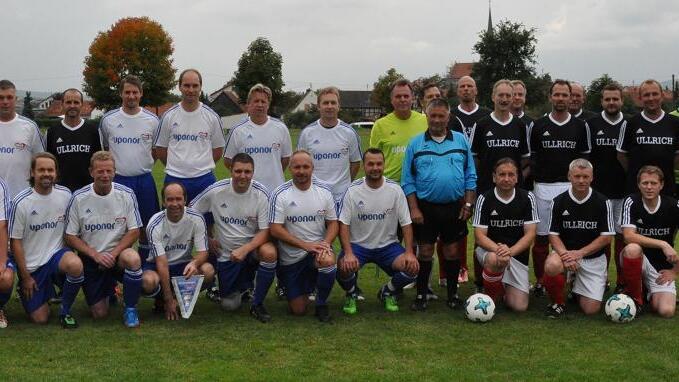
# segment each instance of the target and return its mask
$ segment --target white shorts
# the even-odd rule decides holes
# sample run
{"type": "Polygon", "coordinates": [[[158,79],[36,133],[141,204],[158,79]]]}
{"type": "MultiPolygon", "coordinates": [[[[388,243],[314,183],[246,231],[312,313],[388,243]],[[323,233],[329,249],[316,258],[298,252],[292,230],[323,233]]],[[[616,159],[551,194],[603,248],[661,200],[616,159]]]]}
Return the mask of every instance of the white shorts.
{"type": "Polygon", "coordinates": [[[622,210],[623,199],[610,199],[612,211],[614,219],[614,229],[617,234],[622,234],[621,224],[621,220],[622,210]]]}
{"type": "Polygon", "coordinates": [[[642,273],[642,279],[648,291],[647,295],[647,299],[651,299],[652,294],[661,292],[670,293],[676,295],[676,285],[674,281],[668,285],[662,285],[657,283],[656,281],[660,274],[653,266],[645,256],[643,256],[642,273]]]}
{"type": "MultiPolygon", "coordinates": [[[[529,293],[530,288],[528,266],[523,264],[514,258],[511,258],[509,263],[503,273],[502,280],[503,284],[509,285],[527,294],[529,293]]],[[[488,251],[478,246],[475,251],[475,255],[481,264],[484,265],[488,251]]]]}
{"type": "Polygon", "coordinates": [[[567,191],[570,186],[570,182],[540,183],[535,182],[533,192],[536,198],[536,202],[538,211],[539,221],[537,224],[537,234],[545,236],[549,234],[551,219],[551,205],[554,198],[562,193],[567,191]]]}
{"type": "Polygon", "coordinates": [[[577,271],[573,273],[575,277],[572,290],[573,293],[598,301],[602,301],[605,290],[607,279],[607,260],[605,254],[592,259],[581,259],[578,264],[579,266],[577,271]]]}

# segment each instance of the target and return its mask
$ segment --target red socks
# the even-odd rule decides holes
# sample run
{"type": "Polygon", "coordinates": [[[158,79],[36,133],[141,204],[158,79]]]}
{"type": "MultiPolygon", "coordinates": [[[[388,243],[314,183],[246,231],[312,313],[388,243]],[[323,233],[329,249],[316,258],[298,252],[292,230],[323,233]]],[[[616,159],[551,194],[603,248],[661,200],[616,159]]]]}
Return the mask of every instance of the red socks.
{"type": "Polygon", "coordinates": [[[490,270],[485,268],[482,270],[483,284],[486,294],[490,296],[497,305],[504,295],[504,286],[502,282],[503,272],[493,272],[490,270]]]}
{"type": "Polygon", "coordinates": [[[545,263],[548,254],[549,244],[540,244],[536,242],[532,248],[532,255],[533,259],[534,273],[536,277],[538,283],[542,283],[544,285],[543,279],[545,263]]]}
{"type": "Polygon", "coordinates": [[[565,274],[559,272],[559,274],[552,276],[545,274],[543,276],[543,284],[548,293],[551,300],[555,303],[561,305],[565,305],[565,301],[564,288],[566,283],[566,279],[565,274]]]}
{"type": "Polygon", "coordinates": [[[634,258],[623,257],[623,272],[625,284],[625,291],[637,304],[641,305],[643,304],[642,291],[642,281],[641,277],[642,271],[642,263],[643,259],[642,257],[634,258]]]}

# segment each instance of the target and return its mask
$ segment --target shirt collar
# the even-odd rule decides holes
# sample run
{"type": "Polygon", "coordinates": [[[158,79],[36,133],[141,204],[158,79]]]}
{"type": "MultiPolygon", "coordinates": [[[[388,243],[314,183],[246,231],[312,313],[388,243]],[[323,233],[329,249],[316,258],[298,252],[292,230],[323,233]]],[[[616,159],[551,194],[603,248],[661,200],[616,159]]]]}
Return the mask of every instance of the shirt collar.
{"type": "MultiPolygon", "coordinates": [[[[446,136],[445,139],[449,140],[454,141],[454,139],[453,134],[451,130],[447,130],[446,136]]],[[[433,139],[430,134],[428,129],[427,129],[424,134],[425,136],[425,141],[429,140],[433,140],[433,139]]]]}

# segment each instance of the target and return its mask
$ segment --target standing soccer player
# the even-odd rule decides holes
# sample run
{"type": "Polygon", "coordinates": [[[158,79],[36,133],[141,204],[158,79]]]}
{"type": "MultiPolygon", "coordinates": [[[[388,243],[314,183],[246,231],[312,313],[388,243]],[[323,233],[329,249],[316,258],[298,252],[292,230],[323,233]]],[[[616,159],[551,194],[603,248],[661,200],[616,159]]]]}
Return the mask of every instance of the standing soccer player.
{"type": "Polygon", "coordinates": [[[94,318],[102,318],[108,315],[109,307],[108,299],[113,293],[114,279],[123,282],[123,295],[125,307],[124,324],[128,327],[136,327],[140,325],[136,307],[142,287],[142,273],[140,255],[131,247],[137,241],[142,223],[138,211],[137,202],[133,192],[127,187],[114,183],[115,163],[111,153],[104,151],[98,151],[92,157],[90,163],[90,173],[95,182],[75,192],[70,200],[66,215],[65,240],[68,246],[77,251],[84,265],[85,280],[83,286],[86,301],[94,318]]]}
{"type": "Polygon", "coordinates": [[[552,105],[552,111],[548,114],[537,120],[529,127],[529,148],[531,155],[531,170],[535,180],[533,191],[538,205],[539,220],[536,240],[532,250],[534,271],[537,281],[534,289],[535,295],[542,295],[544,291],[542,281],[548,250],[548,239],[552,200],[558,195],[568,190],[570,186],[568,179],[569,164],[573,160],[587,155],[590,151],[590,131],[586,123],[572,116],[568,111],[568,107],[570,100],[570,83],[563,80],[555,80],[550,89],[550,101],[552,105]]]}
{"type": "Polygon", "coordinates": [[[4,311],[5,304],[9,301],[14,285],[14,275],[16,266],[11,260],[8,255],[8,222],[11,205],[9,194],[10,192],[8,187],[2,178],[0,178],[0,329],[6,328],[8,324],[4,311]]]}
{"type": "Polygon", "coordinates": [[[615,233],[611,205],[607,198],[590,187],[593,176],[593,169],[591,163],[583,158],[570,162],[568,176],[571,186],[567,191],[559,195],[553,200],[550,224],[549,240],[553,250],[546,260],[543,281],[552,303],[547,310],[547,315],[552,318],[562,317],[565,313],[565,300],[564,289],[566,282],[566,271],[573,273],[575,277],[572,292],[579,296],[578,302],[581,309],[586,315],[599,313],[607,279],[607,263],[604,251],[605,247],[610,245],[612,237],[615,233]]]}
{"type": "Polygon", "coordinates": [[[494,189],[487,191],[477,199],[473,222],[477,247],[475,253],[483,267],[483,281],[485,290],[497,303],[501,300],[514,311],[526,311],[529,300],[529,277],[528,272],[529,250],[535,236],[538,219],[535,198],[532,193],[517,187],[519,170],[517,163],[512,158],[502,158],[496,162],[493,172],[494,189]]]}
{"type": "Polygon", "coordinates": [[[88,166],[93,153],[101,150],[101,143],[96,123],[82,119],[80,115],[83,105],[83,95],[79,90],[73,88],[65,90],[62,94],[62,111],[64,115],[60,125],[53,126],[48,129],[46,136],[46,151],[54,155],[57,159],[59,168],[64,169],[57,181],[60,185],[67,187],[72,193],[92,182],[88,166]]]}
{"type": "MultiPolygon", "coordinates": [[[[527,132],[529,127],[534,121],[534,119],[527,115],[524,110],[526,101],[527,91],[525,83],[520,80],[512,80],[511,82],[513,89],[513,94],[512,98],[511,111],[513,115],[521,120],[525,124],[527,132]]],[[[534,179],[530,167],[530,163],[522,166],[521,170],[524,176],[522,184],[522,188],[526,190],[533,190],[534,179]]]]}
{"type": "Polygon", "coordinates": [[[249,154],[238,153],[231,160],[231,178],[217,182],[209,187],[191,202],[190,206],[200,213],[211,213],[214,218],[214,226],[210,228],[210,250],[217,254],[217,274],[222,307],[228,311],[237,310],[241,304],[241,294],[245,285],[252,281],[254,271],[256,270],[254,294],[250,311],[252,316],[262,322],[268,322],[271,318],[263,303],[274,277],[277,263],[277,252],[269,237],[269,213],[268,194],[264,186],[252,178],[256,169],[254,160],[249,154]]]}
{"type": "MultiPolygon", "coordinates": [[[[158,128],[158,117],[139,106],[143,93],[143,85],[138,77],[130,75],[121,80],[120,87],[120,94],[122,101],[121,107],[104,115],[100,122],[99,131],[103,148],[110,151],[116,164],[116,174],[113,182],[121,184],[133,190],[137,199],[142,222],[145,228],[151,217],[160,210],[155,182],[152,175],[155,158],[152,153],[153,138],[158,128]]],[[[143,263],[149,256],[149,248],[146,232],[142,228],[140,232],[139,247],[139,253],[143,263]]]]}
{"type": "Polygon", "coordinates": [[[232,159],[239,153],[246,153],[254,159],[255,173],[253,179],[263,185],[269,193],[285,181],[284,172],[289,163],[292,149],[289,131],[286,125],[280,120],[269,116],[268,112],[272,99],[272,90],[263,84],[256,84],[248,92],[247,106],[248,118],[232,128],[228,137],[224,154],[224,163],[227,168],[231,168],[232,159]]]}
{"type": "Polygon", "coordinates": [[[572,116],[586,122],[592,118],[597,116],[597,114],[591,111],[587,110],[583,108],[585,97],[585,89],[580,83],[576,82],[570,82],[571,88],[571,94],[569,106],[569,111],[572,116]]]}
{"type": "Polygon", "coordinates": [[[610,258],[614,257],[617,273],[617,280],[616,291],[620,292],[622,288],[622,271],[620,259],[620,253],[624,245],[620,223],[622,208],[622,201],[625,196],[625,170],[617,159],[617,143],[621,130],[627,123],[621,111],[623,102],[622,97],[622,88],[615,82],[604,87],[601,96],[601,102],[603,109],[602,113],[588,120],[588,124],[591,131],[591,149],[590,160],[594,167],[594,179],[592,183],[592,187],[606,196],[610,201],[613,212],[616,235],[615,239],[613,256],[610,247],[606,248],[607,261],[610,262],[610,258]]]}
{"type": "MultiPolygon", "coordinates": [[[[634,174],[637,174],[640,168],[646,165],[658,166],[668,178],[672,179],[676,163],[679,159],[679,118],[665,113],[662,109],[662,87],[656,80],[650,79],[643,82],[639,88],[639,95],[643,105],[643,110],[638,114],[630,118],[625,127],[620,129],[620,136],[617,143],[618,158],[627,172],[627,189],[630,194],[637,191],[634,174]]],[[[664,185],[662,193],[669,196],[675,196],[675,183],[668,180],[664,185]]]]}
{"type": "Polygon", "coordinates": [[[36,124],[31,120],[16,114],[15,110],[16,102],[16,92],[15,85],[7,80],[0,80],[0,176],[6,183],[8,187],[8,197],[11,199],[21,191],[29,187],[30,166],[32,155],[45,150],[42,136],[36,124]]]}
{"type": "MultiPolygon", "coordinates": [[[[477,122],[482,118],[487,116],[491,113],[490,109],[480,106],[476,101],[476,99],[478,92],[475,81],[471,76],[464,76],[457,82],[457,96],[460,103],[457,107],[452,109],[450,113],[459,118],[463,125],[465,137],[470,137],[473,130],[477,122]]],[[[450,123],[455,123],[456,121],[452,117],[450,123]]],[[[455,130],[453,127],[451,130],[455,130]]]]}
{"type": "Polygon", "coordinates": [[[627,197],[624,201],[622,220],[623,234],[628,244],[622,252],[623,269],[625,282],[625,293],[633,298],[639,310],[644,305],[643,286],[647,292],[646,298],[650,302],[651,308],[661,316],[668,318],[674,316],[676,308],[676,277],[679,272],[679,259],[674,248],[674,242],[677,228],[679,224],[679,205],[676,199],[662,194],[664,175],[661,169],[655,166],[644,166],[638,171],[637,182],[640,193],[627,197]]]}
{"type": "Polygon", "coordinates": [[[394,312],[399,310],[395,294],[399,293],[404,286],[414,281],[420,268],[413,252],[413,236],[410,216],[406,199],[400,185],[383,177],[384,161],[383,153],[379,149],[371,148],[364,153],[363,163],[366,176],[356,181],[349,187],[342,200],[340,216],[340,238],[343,249],[338,262],[339,267],[338,282],[347,294],[343,311],[348,314],[357,313],[356,273],[366,263],[373,262],[391,276],[391,280],[380,289],[378,297],[384,304],[386,310],[394,312]],[[400,225],[403,233],[405,248],[399,244],[394,226],[400,225]]]}
{"type": "Polygon", "coordinates": [[[270,200],[270,227],[272,236],[279,240],[280,264],[278,275],[287,292],[288,305],[292,314],[297,315],[305,314],[309,294],[315,289],[317,293],[315,300],[315,315],[322,322],[329,322],[331,317],[326,303],[334,283],[336,272],[336,263],[331,244],[339,232],[334,202],[330,189],[325,185],[313,179],[313,159],[307,151],[297,151],[291,156],[290,169],[293,179],[278,187],[272,194],[270,200]]]}
{"type": "Polygon", "coordinates": [[[182,183],[187,191],[188,199],[191,200],[210,185],[216,181],[213,171],[216,162],[221,158],[225,144],[221,120],[215,112],[199,100],[202,84],[202,77],[196,69],[186,69],[179,76],[179,89],[182,94],[182,101],[165,112],[161,119],[159,128],[154,139],[154,146],[157,158],[165,165],[165,183],[174,182],[182,183]]]}
{"type": "Polygon", "coordinates": [[[181,183],[166,183],[161,192],[161,196],[165,209],[155,214],[151,219],[147,228],[147,233],[152,255],[148,263],[144,264],[144,271],[142,277],[143,290],[147,295],[156,297],[156,311],[164,311],[167,320],[177,320],[177,303],[174,298],[171,286],[171,278],[182,276],[188,278],[195,275],[204,275],[204,282],[211,283],[214,276],[214,268],[208,261],[208,251],[207,229],[205,221],[202,215],[196,211],[186,206],[186,191],[181,183]],[[192,253],[195,248],[196,254],[192,253]]]}
{"type": "Polygon", "coordinates": [[[10,235],[12,252],[19,276],[20,294],[23,306],[33,323],[47,324],[50,312],[47,300],[55,294],[53,282],[60,275],[65,275],[61,306],[59,316],[62,327],[69,329],[78,327],[77,321],[69,312],[84,279],[82,262],[74,252],[64,246],[65,214],[72,193],[67,188],[54,184],[59,174],[57,160],[51,153],[38,153],[32,158],[31,169],[30,187],[14,197],[10,222],[10,235]]]}

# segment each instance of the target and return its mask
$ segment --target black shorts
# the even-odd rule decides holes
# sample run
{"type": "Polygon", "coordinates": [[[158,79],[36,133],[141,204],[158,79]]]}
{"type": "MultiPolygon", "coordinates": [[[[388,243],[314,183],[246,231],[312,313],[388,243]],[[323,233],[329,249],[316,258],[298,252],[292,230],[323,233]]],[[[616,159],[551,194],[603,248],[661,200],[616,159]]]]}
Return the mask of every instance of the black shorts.
{"type": "Polygon", "coordinates": [[[418,199],[418,206],[424,217],[424,224],[414,224],[414,233],[418,244],[432,244],[436,242],[439,237],[444,244],[450,244],[456,242],[468,234],[466,221],[458,219],[462,205],[461,201],[443,204],[432,203],[418,199]]]}

